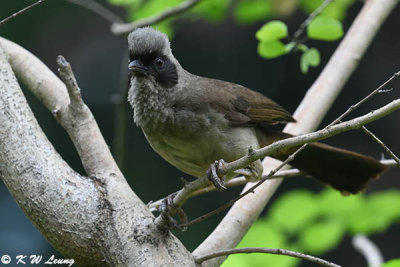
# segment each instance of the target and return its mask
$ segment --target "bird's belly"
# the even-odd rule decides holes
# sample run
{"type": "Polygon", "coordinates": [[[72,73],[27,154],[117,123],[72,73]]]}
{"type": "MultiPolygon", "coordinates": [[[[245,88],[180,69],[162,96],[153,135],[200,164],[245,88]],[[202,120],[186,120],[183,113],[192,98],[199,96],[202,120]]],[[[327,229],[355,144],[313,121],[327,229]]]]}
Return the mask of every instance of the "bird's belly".
{"type": "Polygon", "coordinates": [[[235,160],[247,154],[249,147],[258,148],[259,146],[253,128],[243,127],[238,127],[232,128],[213,128],[206,130],[202,130],[189,136],[183,137],[178,134],[169,134],[151,135],[145,134],[153,149],[163,157],[167,161],[174,166],[184,172],[197,177],[204,175],[211,164],[216,160],[223,159],[227,162],[235,160]]]}

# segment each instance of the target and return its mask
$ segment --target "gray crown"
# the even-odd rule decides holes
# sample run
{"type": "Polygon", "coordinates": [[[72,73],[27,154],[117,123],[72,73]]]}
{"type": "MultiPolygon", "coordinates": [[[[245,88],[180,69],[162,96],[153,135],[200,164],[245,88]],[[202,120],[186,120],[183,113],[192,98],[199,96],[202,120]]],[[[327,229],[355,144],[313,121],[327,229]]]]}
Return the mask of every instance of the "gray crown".
{"type": "Polygon", "coordinates": [[[128,43],[131,54],[136,55],[143,55],[156,52],[161,53],[165,55],[170,55],[171,53],[170,44],[167,36],[163,33],[150,27],[146,27],[144,28],[139,28],[130,33],[128,37],[128,43]]]}

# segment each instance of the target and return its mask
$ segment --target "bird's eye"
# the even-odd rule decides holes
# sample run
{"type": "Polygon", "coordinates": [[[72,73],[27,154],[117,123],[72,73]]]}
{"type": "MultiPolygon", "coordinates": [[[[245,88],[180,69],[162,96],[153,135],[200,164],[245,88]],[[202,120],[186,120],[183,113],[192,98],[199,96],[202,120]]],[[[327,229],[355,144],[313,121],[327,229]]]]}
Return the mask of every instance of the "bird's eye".
{"type": "Polygon", "coordinates": [[[159,57],[155,59],[155,63],[158,68],[160,68],[164,66],[164,60],[160,57],[159,57]]]}

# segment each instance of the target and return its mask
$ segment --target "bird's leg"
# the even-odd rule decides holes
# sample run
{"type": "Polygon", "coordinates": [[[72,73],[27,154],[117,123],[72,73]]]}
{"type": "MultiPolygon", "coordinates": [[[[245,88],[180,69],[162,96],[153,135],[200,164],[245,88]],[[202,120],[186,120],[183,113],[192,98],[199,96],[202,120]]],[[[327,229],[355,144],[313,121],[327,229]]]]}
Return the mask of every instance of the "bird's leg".
{"type": "Polygon", "coordinates": [[[217,189],[221,191],[227,189],[223,180],[223,178],[220,178],[218,174],[220,170],[221,170],[224,163],[224,160],[221,159],[212,163],[210,167],[207,171],[207,175],[208,179],[212,182],[217,189]]]}

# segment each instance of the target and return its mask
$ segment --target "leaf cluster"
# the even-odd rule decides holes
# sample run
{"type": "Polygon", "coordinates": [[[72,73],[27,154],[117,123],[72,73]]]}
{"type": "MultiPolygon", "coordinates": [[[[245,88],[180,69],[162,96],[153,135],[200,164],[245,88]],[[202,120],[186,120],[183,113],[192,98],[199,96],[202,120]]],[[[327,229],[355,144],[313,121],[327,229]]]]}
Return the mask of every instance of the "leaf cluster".
{"type": "MultiPolygon", "coordinates": [[[[238,246],[239,247],[265,247],[289,249],[313,255],[321,255],[335,248],[346,235],[364,234],[368,235],[383,232],[392,224],[400,221],[400,209],[398,205],[400,198],[400,191],[396,190],[387,191],[366,195],[355,195],[347,197],[343,197],[336,191],[328,189],[317,194],[304,190],[295,190],[287,193],[274,202],[267,217],[261,218],[254,224],[238,246]]],[[[299,263],[299,259],[276,255],[252,254],[250,255],[233,255],[228,258],[223,265],[224,267],[241,266],[285,266],[295,266],[299,263]]],[[[397,261],[391,261],[387,266],[399,266],[397,261]]]]}
{"type": "MultiPolygon", "coordinates": [[[[287,25],[281,21],[270,21],[262,26],[256,33],[256,37],[259,41],[258,48],[258,53],[261,57],[269,59],[278,57],[287,54],[291,52],[300,51],[302,54],[300,61],[300,68],[303,73],[307,73],[310,67],[317,67],[320,63],[320,56],[319,51],[315,48],[310,48],[305,45],[304,41],[300,41],[300,36],[290,37],[287,25]],[[289,42],[285,44],[283,40],[288,40],[289,42]]],[[[342,21],[345,17],[348,8],[353,4],[354,0],[338,0],[330,3],[323,11],[310,21],[306,28],[306,39],[312,39],[320,41],[335,41],[341,38],[344,34],[342,21]]],[[[318,9],[324,1],[322,0],[301,0],[300,5],[305,12],[311,13],[318,9]]]]}

